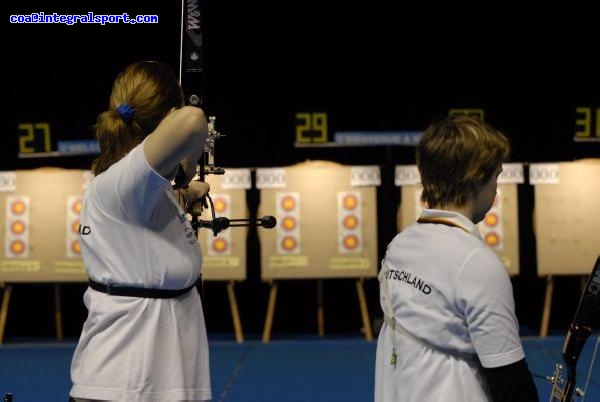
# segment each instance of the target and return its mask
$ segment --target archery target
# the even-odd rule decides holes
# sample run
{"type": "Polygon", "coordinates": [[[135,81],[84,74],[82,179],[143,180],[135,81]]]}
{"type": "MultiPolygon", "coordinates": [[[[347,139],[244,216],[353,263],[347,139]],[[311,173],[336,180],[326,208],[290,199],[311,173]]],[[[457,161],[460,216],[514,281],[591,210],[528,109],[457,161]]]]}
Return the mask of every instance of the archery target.
{"type": "Polygon", "coordinates": [[[278,224],[271,230],[258,231],[261,249],[261,275],[263,279],[337,278],[344,277],[366,277],[377,276],[377,256],[376,179],[377,175],[368,173],[376,170],[369,167],[346,166],[330,161],[307,161],[296,165],[283,168],[276,172],[271,168],[258,169],[256,173],[257,186],[261,191],[261,202],[258,215],[275,215],[278,224]],[[278,180],[270,180],[277,173],[278,180]]]}

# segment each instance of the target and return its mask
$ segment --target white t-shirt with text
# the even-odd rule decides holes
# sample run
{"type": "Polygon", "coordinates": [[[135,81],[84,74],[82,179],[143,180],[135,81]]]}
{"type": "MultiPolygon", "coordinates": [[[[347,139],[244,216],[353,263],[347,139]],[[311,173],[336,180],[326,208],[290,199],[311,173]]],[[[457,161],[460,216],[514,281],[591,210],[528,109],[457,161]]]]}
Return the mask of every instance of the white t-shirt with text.
{"type": "Polygon", "coordinates": [[[491,368],[512,364],[524,358],[524,352],[520,341],[518,321],[515,315],[512,285],[506,269],[494,252],[482,241],[475,225],[463,215],[447,211],[425,209],[422,218],[442,221],[446,223],[415,223],[396,236],[389,245],[379,273],[381,306],[386,319],[378,338],[376,364],[375,402],[428,401],[462,402],[491,400],[480,374],[480,366],[491,368]],[[394,349],[396,356],[395,366],[391,361],[394,349]],[[397,330],[390,328],[395,323],[397,330]]]}
{"type": "MultiPolygon", "coordinates": [[[[88,288],[84,295],[84,303],[89,311],[71,365],[72,397],[120,401],[209,400],[211,393],[207,336],[201,302],[198,292],[194,289],[179,297],[164,299],[112,296],[88,288]]],[[[141,143],[122,159],[91,180],[84,194],[80,220],[80,239],[86,271],[91,279],[104,284],[167,289],[182,289],[195,283],[200,272],[202,258],[195,234],[173,193],[171,183],[152,169],[146,162],[141,143]]]]}

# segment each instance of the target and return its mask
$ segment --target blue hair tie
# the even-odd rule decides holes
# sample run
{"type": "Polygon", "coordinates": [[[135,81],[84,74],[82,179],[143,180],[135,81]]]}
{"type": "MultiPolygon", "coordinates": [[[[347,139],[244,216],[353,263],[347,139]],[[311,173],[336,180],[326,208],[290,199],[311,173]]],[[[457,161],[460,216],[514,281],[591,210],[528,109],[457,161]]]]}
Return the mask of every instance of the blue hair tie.
{"type": "Polygon", "coordinates": [[[129,122],[132,118],[134,114],[135,110],[133,107],[127,104],[123,103],[118,106],[116,110],[119,115],[127,122],[129,122]]]}

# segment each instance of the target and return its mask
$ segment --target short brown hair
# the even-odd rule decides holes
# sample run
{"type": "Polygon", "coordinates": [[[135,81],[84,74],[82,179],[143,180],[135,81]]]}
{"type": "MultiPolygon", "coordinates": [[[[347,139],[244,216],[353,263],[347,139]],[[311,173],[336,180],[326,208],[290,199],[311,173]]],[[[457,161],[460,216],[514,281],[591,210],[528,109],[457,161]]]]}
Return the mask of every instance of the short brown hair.
{"type": "Polygon", "coordinates": [[[432,123],[426,130],[416,149],[416,160],[423,186],[422,201],[426,202],[429,208],[436,208],[450,204],[463,206],[471,195],[476,194],[481,186],[489,180],[500,164],[508,159],[510,148],[508,139],[500,132],[484,122],[468,116],[447,116],[432,123]]]}
{"type": "Polygon", "coordinates": [[[99,143],[101,153],[92,166],[93,174],[100,174],[124,156],[154,130],[172,108],[178,108],[184,105],[183,93],[176,76],[172,69],[167,64],[151,61],[144,61],[129,65],[118,75],[114,82],[110,98],[109,110],[101,113],[98,117],[94,129],[96,137],[99,143]],[[124,118],[117,110],[122,104],[132,108],[132,115],[124,118]]]}

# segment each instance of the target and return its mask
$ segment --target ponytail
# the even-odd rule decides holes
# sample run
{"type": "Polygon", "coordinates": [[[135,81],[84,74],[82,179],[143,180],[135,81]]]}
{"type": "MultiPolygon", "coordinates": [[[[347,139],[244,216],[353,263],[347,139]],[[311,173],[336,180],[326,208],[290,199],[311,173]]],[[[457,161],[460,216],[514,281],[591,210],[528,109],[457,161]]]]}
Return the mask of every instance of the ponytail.
{"type": "Polygon", "coordinates": [[[125,68],[117,77],[112,87],[109,110],[101,113],[98,117],[94,129],[100,148],[100,156],[93,162],[92,171],[97,176],[122,158],[155,129],[171,109],[182,107],[184,103],[183,92],[173,71],[168,65],[160,62],[153,62],[145,61],[132,64],[125,68]]]}

